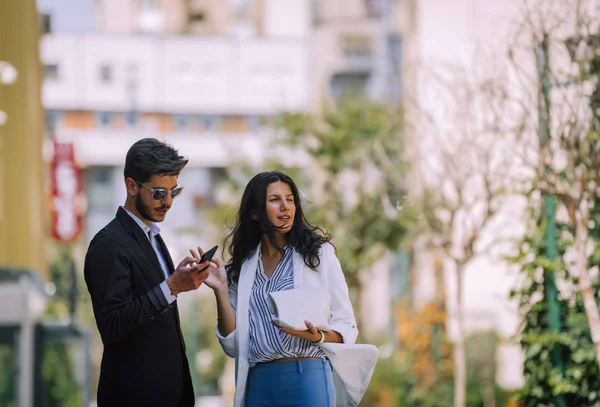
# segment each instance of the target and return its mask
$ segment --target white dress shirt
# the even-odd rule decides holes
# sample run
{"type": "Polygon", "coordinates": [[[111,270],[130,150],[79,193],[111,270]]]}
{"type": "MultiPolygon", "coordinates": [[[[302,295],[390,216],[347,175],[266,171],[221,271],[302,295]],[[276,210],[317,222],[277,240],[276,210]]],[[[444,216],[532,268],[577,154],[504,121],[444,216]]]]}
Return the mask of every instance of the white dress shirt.
{"type": "Polygon", "coordinates": [[[145,233],[149,240],[155,252],[164,275],[165,279],[160,285],[162,291],[168,303],[170,304],[178,298],[172,294],[167,284],[166,280],[169,276],[168,266],[161,251],[160,246],[155,236],[160,233],[160,229],[156,223],[151,222],[150,226],[147,225],[135,215],[124,208],[123,208],[127,213],[145,233]]]}

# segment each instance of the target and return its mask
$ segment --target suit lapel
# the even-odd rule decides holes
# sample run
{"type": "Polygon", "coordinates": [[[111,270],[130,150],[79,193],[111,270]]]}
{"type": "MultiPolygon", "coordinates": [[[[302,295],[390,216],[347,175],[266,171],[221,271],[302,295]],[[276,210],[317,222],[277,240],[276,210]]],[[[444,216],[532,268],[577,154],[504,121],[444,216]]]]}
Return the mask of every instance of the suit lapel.
{"type": "Polygon", "coordinates": [[[156,254],[150,242],[148,237],[135,221],[131,218],[123,208],[119,208],[117,214],[117,218],[126,231],[132,235],[138,243],[154,267],[153,267],[155,275],[159,277],[159,281],[164,281],[164,275],[156,254]]]}
{"type": "Polygon", "coordinates": [[[249,307],[249,299],[251,291],[254,281],[258,264],[258,257],[260,250],[260,245],[256,250],[254,254],[246,261],[242,265],[238,285],[238,304],[239,304],[246,308],[246,313],[249,307]]]}
{"type": "Polygon", "coordinates": [[[134,233],[136,239],[141,246],[153,265],[155,270],[160,277],[160,281],[164,280],[164,274],[161,267],[157,256],[155,251],[151,244],[149,239],[142,230],[139,226],[136,225],[137,229],[134,233]]]}

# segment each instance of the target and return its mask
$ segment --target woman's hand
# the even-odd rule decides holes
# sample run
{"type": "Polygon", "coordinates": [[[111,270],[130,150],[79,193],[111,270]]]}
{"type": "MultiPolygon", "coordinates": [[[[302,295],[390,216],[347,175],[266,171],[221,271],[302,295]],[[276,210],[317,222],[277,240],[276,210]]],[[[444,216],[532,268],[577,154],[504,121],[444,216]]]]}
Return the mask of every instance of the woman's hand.
{"type": "Polygon", "coordinates": [[[309,321],[305,321],[306,326],[308,330],[295,330],[279,326],[275,324],[280,330],[290,335],[296,336],[307,340],[313,342],[319,342],[321,339],[321,334],[317,328],[312,325],[309,321]]]}
{"type": "MultiPolygon", "coordinates": [[[[217,258],[213,258],[209,264],[208,268],[211,272],[208,278],[203,282],[208,286],[216,293],[221,289],[227,286],[227,276],[225,268],[223,262],[217,258]]],[[[198,262],[203,254],[203,250],[199,246],[197,254],[193,249],[189,250],[192,255],[198,262]]]]}

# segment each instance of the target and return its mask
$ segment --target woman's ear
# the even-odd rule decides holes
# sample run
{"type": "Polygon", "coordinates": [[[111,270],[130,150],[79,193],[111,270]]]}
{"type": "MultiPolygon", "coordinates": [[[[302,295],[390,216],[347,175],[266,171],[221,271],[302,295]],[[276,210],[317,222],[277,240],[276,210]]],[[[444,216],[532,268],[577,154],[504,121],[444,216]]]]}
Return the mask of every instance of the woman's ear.
{"type": "Polygon", "coordinates": [[[251,212],[250,215],[251,219],[252,219],[256,221],[258,221],[258,217],[256,212],[251,212]]]}

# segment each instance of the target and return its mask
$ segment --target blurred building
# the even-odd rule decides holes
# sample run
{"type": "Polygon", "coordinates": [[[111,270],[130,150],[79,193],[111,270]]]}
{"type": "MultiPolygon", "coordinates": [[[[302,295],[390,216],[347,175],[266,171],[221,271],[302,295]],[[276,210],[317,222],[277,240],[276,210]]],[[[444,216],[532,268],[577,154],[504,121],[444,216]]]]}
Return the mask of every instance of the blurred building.
{"type": "Polygon", "coordinates": [[[88,205],[86,222],[88,239],[113,217],[117,206],[124,202],[122,167],[126,150],[135,141],[143,137],[156,137],[171,143],[191,160],[180,180],[186,189],[165,224],[166,229],[202,228],[202,208],[210,206],[214,199],[212,186],[223,176],[225,167],[241,156],[254,162],[260,160],[264,143],[261,122],[284,110],[306,110],[310,103],[310,49],[307,42],[309,2],[301,0],[290,2],[305,9],[304,29],[300,12],[282,26],[277,14],[279,2],[257,2],[252,9],[241,4],[237,7],[221,1],[122,1],[102,0],[94,3],[98,30],[73,33],[59,28],[53,21],[61,21],[60,15],[72,12],[66,2],[45,0],[41,4],[48,30],[41,43],[44,72],[43,99],[46,110],[48,135],[60,141],[73,143],[80,163],[85,172],[85,185],[88,205]]]}
{"type": "Polygon", "coordinates": [[[221,1],[207,0],[101,0],[98,2],[100,31],[104,32],[117,33],[140,33],[170,35],[194,35],[215,37],[222,36],[233,36],[296,37],[306,37],[310,29],[310,0],[227,0],[221,1]]]}
{"type": "Polygon", "coordinates": [[[400,103],[401,85],[401,77],[400,73],[402,50],[400,11],[402,2],[393,0],[314,0],[312,44],[314,48],[312,88],[315,102],[319,105],[323,102],[327,102],[332,98],[338,98],[349,92],[368,95],[395,103],[400,103]]]}

